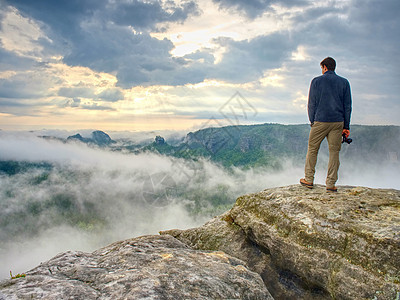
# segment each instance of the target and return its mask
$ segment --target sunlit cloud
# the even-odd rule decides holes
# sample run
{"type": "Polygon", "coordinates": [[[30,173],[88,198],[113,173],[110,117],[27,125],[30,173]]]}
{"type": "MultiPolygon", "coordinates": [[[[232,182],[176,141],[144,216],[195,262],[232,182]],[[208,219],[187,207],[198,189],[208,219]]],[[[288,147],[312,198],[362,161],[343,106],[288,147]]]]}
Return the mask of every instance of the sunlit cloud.
{"type": "Polygon", "coordinates": [[[294,106],[301,109],[301,110],[306,111],[307,106],[308,96],[302,92],[300,91],[296,92],[297,96],[293,101],[293,106],[294,106]]]}
{"type": "Polygon", "coordinates": [[[16,8],[10,7],[3,12],[3,17],[0,28],[0,40],[3,47],[8,51],[14,52],[21,56],[25,56],[36,60],[41,61],[42,52],[44,48],[39,42],[40,39],[45,39],[46,41],[51,43],[51,41],[42,31],[39,24],[33,20],[22,16],[16,8]]]}
{"type": "Polygon", "coordinates": [[[266,73],[263,78],[260,79],[261,86],[285,87],[284,86],[283,82],[284,78],[281,74],[280,76],[280,69],[275,69],[277,70],[272,70],[266,73]]]}
{"type": "Polygon", "coordinates": [[[306,52],[306,50],[304,46],[299,46],[296,51],[292,53],[292,59],[296,61],[302,61],[309,60],[310,58],[310,57],[306,52]]]}

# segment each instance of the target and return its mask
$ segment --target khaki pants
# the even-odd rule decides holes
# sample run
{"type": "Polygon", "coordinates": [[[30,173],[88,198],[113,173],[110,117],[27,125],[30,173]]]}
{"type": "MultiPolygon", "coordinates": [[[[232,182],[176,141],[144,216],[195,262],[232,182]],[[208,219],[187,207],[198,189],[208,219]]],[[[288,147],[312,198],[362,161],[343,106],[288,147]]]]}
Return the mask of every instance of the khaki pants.
{"type": "Polygon", "coordinates": [[[334,187],[338,177],[338,171],[340,163],[339,160],[339,152],[341,148],[342,132],[344,124],[343,122],[314,122],[311,128],[309,136],[308,147],[305,166],[305,180],[313,184],[315,171],[315,166],[317,161],[317,157],[321,142],[327,137],[329,148],[329,159],[327,176],[326,181],[326,187],[329,188],[334,187]]]}

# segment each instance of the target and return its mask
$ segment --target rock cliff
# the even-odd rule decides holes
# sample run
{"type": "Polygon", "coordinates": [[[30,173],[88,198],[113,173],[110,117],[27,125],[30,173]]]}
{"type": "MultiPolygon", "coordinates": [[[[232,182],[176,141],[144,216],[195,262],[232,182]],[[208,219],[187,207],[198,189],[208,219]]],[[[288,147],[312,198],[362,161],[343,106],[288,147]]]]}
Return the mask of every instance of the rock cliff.
{"type": "Polygon", "coordinates": [[[400,191],[364,188],[360,187],[341,187],[339,192],[334,194],[326,193],[325,187],[317,186],[312,190],[297,186],[268,189],[259,193],[240,197],[232,209],[221,216],[214,218],[202,227],[186,230],[170,230],[161,233],[171,235],[196,249],[219,250],[245,261],[251,269],[261,275],[268,289],[275,299],[400,299],[400,191]]]}
{"type": "Polygon", "coordinates": [[[400,300],[400,191],[354,187],[340,187],[338,193],[326,193],[325,187],[316,185],[313,191],[295,184],[294,186],[268,189],[258,193],[239,197],[231,210],[199,227],[186,230],[170,230],[162,232],[160,236],[145,236],[115,243],[91,253],[69,252],[61,254],[26,273],[26,277],[0,282],[0,299],[40,298],[53,299],[381,299],[400,300]]]}
{"type": "Polygon", "coordinates": [[[200,251],[194,250],[171,236],[145,236],[115,243],[91,253],[75,252],[66,252],[57,256],[26,273],[26,277],[2,281],[0,285],[0,299],[135,299],[273,299],[267,290],[260,276],[246,268],[243,262],[222,252],[200,251]]]}

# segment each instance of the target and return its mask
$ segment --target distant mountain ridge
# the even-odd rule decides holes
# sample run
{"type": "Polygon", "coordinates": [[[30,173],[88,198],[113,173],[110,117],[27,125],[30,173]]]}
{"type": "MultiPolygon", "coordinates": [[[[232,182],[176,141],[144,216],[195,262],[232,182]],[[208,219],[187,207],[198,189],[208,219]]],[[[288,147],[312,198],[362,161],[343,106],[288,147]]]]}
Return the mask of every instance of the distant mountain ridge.
{"type": "MultiPolygon", "coordinates": [[[[310,126],[306,124],[294,125],[287,125],[266,123],[262,124],[204,128],[194,132],[189,132],[180,142],[170,141],[159,135],[155,137],[154,141],[146,145],[133,143],[126,140],[114,140],[106,133],[99,130],[93,131],[90,138],[84,138],[78,133],[68,137],[65,141],[78,141],[90,145],[95,145],[117,151],[125,151],[133,153],[153,152],[168,156],[191,159],[207,158],[226,167],[234,166],[247,168],[252,167],[267,167],[278,168],[282,167],[282,159],[288,158],[302,163],[306,155],[310,126]]],[[[352,161],[361,159],[371,161],[399,163],[400,153],[400,126],[391,126],[351,125],[351,137],[354,141],[350,144],[343,143],[341,154],[343,159],[352,161]]],[[[329,153],[327,144],[325,140],[321,146],[321,152],[329,153]]]]}
{"type": "MultiPolygon", "coordinates": [[[[180,145],[176,146],[169,145],[167,141],[163,143],[155,142],[141,149],[141,151],[151,151],[178,157],[189,158],[206,157],[225,166],[255,167],[260,166],[266,166],[279,167],[279,162],[285,157],[303,161],[307,152],[309,125],[292,125],[272,124],[232,126],[217,128],[207,128],[188,133],[180,145]]],[[[350,144],[343,143],[341,155],[347,160],[360,159],[399,162],[400,152],[400,126],[380,126],[352,125],[351,130],[351,137],[354,141],[350,144]]],[[[327,152],[327,142],[322,142],[321,151],[327,152]]]]}

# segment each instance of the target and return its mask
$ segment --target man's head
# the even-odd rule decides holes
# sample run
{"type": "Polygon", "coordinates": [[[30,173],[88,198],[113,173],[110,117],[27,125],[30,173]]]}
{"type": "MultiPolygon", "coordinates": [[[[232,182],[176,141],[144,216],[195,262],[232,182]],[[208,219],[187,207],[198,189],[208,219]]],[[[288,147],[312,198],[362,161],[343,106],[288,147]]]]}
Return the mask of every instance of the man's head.
{"type": "Polygon", "coordinates": [[[336,63],[334,59],[330,57],[328,57],[321,61],[320,65],[322,69],[322,73],[324,73],[329,70],[330,71],[335,71],[336,65],[336,63]]]}

